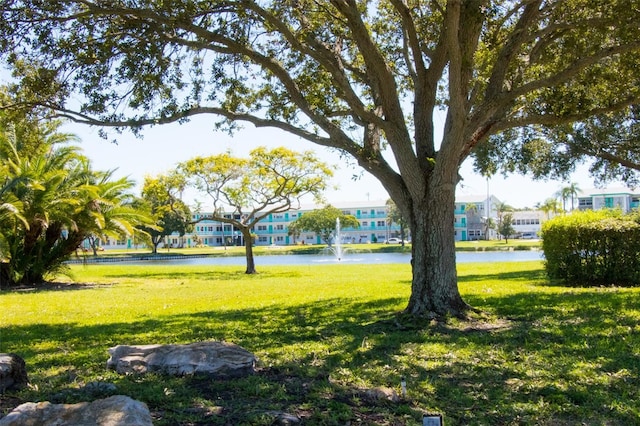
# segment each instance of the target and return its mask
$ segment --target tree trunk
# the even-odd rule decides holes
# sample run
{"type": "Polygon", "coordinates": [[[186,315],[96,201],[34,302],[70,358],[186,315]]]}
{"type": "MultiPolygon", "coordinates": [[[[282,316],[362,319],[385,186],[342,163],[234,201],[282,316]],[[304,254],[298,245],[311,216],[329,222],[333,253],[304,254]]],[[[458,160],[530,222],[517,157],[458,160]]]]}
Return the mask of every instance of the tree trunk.
{"type": "Polygon", "coordinates": [[[244,240],[245,244],[246,264],[246,269],[245,274],[256,274],[257,272],[255,267],[255,263],[253,253],[253,243],[250,228],[242,228],[241,230],[244,240]]]}
{"type": "Polygon", "coordinates": [[[412,285],[412,292],[405,312],[415,316],[436,317],[450,316],[464,317],[470,306],[464,302],[458,291],[455,253],[454,224],[455,185],[443,185],[428,189],[426,196],[419,203],[414,201],[412,216],[412,268],[413,272],[412,285]]]}
{"type": "Polygon", "coordinates": [[[10,274],[9,262],[5,262],[0,260],[0,289],[5,289],[3,288],[9,287],[15,284],[11,281],[10,274]]]}

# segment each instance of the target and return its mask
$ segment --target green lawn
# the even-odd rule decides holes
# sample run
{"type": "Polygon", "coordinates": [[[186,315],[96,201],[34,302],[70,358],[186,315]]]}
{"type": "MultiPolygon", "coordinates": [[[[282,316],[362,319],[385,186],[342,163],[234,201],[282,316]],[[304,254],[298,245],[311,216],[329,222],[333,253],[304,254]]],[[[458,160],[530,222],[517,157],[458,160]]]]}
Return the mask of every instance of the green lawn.
{"type": "Polygon", "coordinates": [[[94,380],[113,382],[119,392],[148,403],[157,425],[234,424],[273,424],[272,410],[300,415],[306,425],[382,424],[418,425],[423,412],[442,412],[446,425],[640,425],[640,289],[559,287],[547,282],[540,262],[459,265],[460,287],[466,301],[488,313],[474,322],[413,323],[396,314],[404,308],[410,291],[409,265],[346,265],[261,267],[258,275],[247,277],[239,267],[193,266],[145,266],[97,265],[73,267],[76,282],[92,284],[34,291],[5,291],[1,293],[0,352],[16,352],[25,358],[32,384],[31,389],[0,396],[4,412],[23,400],[48,400],[54,402],[73,402],[106,396],[81,393],[77,388],[94,380]],[[185,343],[203,340],[224,340],[241,345],[260,359],[257,375],[231,381],[205,379],[198,377],[120,376],[105,369],[108,348],[117,344],[185,343]],[[384,385],[400,391],[401,376],[407,379],[407,396],[398,402],[372,401],[363,396],[364,390],[384,385]]]}

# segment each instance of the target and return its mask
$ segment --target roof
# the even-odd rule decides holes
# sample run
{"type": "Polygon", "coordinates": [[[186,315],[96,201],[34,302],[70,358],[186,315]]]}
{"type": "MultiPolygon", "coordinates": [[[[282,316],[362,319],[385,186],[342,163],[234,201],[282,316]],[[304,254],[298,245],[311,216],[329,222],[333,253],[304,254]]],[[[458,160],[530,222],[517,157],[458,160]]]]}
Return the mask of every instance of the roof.
{"type": "Polygon", "coordinates": [[[590,188],[579,191],[578,197],[591,197],[595,196],[618,195],[638,195],[640,192],[638,189],[632,189],[625,187],[605,187],[601,188],[590,188]]]}

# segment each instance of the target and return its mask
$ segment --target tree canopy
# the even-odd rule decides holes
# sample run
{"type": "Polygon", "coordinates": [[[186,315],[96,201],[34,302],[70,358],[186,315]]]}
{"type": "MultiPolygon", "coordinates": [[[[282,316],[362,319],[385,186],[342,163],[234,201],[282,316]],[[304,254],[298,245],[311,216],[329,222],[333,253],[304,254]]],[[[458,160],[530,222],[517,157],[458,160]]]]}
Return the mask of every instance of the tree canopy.
{"type": "Polygon", "coordinates": [[[248,158],[235,157],[229,153],[205,157],[196,157],[178,165],[177,173],[186,178],[186,183],[209,197],[211,201],[211,213],[205,218],[231,225],[241,232],[243,236],[247,261],[246,273],[256,273],[252,249],[253,243],[252,232],[256,224],[270,215],[298,208],[303,198],[310,196],[320,201],[328,180],[332,175],[332,169],[320,160],[311,151],[300,153],[281,147],[269,150],[264,147],[258,147],[251,151],[248,158]]]}
{"type": "Polygon", "coordinates": [[[39,0],[10,0],[2,3],[0,51],[7,59],[18,82],[14,90],[23,103],[79,122],[115,128],[132,128],[186,120],[197,114],[211,114],[217,127],[232,130],[241,122],[273,127],[353,157],[361,167],[379,179],[411,226],[413,259],[412,291],[406,311],[415,315],[463,315],[469,308],[458,292],[455,260],[453,207],[459,167],[470,155],[477,156],[477,167],[488,175],[499,170],[532,170],[535,177],[563,175],[570,171],[575,152],[553,142],[557,135],[572,135],[593,117],[624,113],[640,99],[640,75],[636,69],[640,44],[640,11],[635,0],[534,0],[518,2],[503,0],[397,0],[367,1],[363,0],[183,1],[136,0],[43,2],[39,0]],[[443,128],[437,130],[433,112],[444,110],[443,128]]]}
{"type": "Polygon", "coordinates": [[[154,219],[154,226],[141,226],[142,230],[149,235],[153,253],[157,253],[157,247],[164,238],[175,232],[182,236],[193,230],[193,224],[191,216],[191,209],[182,201],[180,197],[185,185],[184,178],[173,173],[169,173],[153,177],[147,176],[144,180],[140,202],[149,210],[154,219]]]}
{"type": "Polygon", "coordinates": [[[339,209],[331,205],[327,205],[320,209],[313,210],[304,214],[294,221],[289,224],[289,235],[298,235],[302,232],[307,231],[313,232],[323,240],[330,247],[332,239],[336,237],[336,231],[337,221],[339,218],[341,228],[351,228],[358,229],[360,226],[359,222],[355,216],[345,214],[339,209]]]}
{"type": "Polygon", "coordinates": [[[501,217],[499,221],[497,230],[500,235],[505,238],[505,243],[508,244],[508,240],[510,236],[511,236],[515,233],[515,229],[513,226],[513,213],[507,212],[501,217]]]}
{"type": "Polygon", "coordinates": [[[401,212],[395,204],[391,198],[386,201],[387,211],[387,219],[388,225],[395,223],[400,226],[400,234],[401,244],[404,248],[406,237],[406,231],[408,227],[408,224],[401,212]]]}

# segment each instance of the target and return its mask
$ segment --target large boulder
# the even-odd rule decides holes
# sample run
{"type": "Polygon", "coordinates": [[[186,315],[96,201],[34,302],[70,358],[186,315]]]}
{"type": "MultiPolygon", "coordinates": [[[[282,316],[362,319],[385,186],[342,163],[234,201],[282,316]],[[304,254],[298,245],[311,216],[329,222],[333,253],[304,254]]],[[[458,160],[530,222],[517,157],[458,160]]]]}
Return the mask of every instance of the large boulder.
{"type": "Polygon", "coordinates": [[[119,345],[109,349],[110,358],[107,362],[107,367],[113,369],[122,374],[156,372],[177,376],[201,374],[224,377],[240,377],[252,374],[255,370],[256,358],[253,354],[237,345],[223,342],[199,342],[185,345],[141,345],[137,346],[119,345]]]}
{"type": "Polygon", "coordinates": [[[0,419],[0,426],[36,426],[45,425],[68,426],[84,425],[107,426],[153,426],[151,414],[145,404],[122,395],[117,395],[105,399],[97,400],[93,402],[83,402],[75,404],[53,404],[49,402],[36,403],[32,402],[25,403],[17,407],[6,416],[0,419]]]}
{"type": "Polygon", "coordinates": [[[28,382],[25,361],[20,356],[13,354],[0,353],[0,393],[2,393],[6,390],[15,389],[19,389],[26,386],[28,382]]]}

